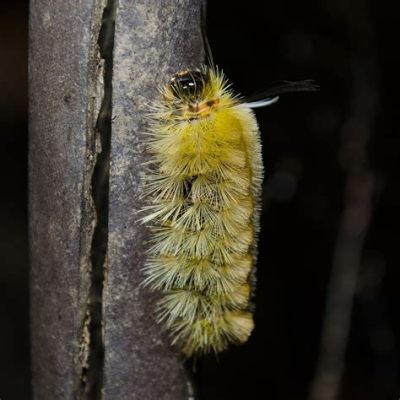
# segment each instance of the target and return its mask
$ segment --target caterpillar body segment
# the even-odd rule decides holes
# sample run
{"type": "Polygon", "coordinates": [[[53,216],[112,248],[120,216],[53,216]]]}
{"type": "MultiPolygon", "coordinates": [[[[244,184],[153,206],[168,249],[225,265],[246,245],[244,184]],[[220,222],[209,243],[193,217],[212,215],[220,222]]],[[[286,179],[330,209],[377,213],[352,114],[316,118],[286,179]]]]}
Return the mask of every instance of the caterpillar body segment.
{"type": "Polygon", "coordinates": [[[252,110],[232,94],[222,74],[215,70],[205,67],[196,71],[183,71],[175,75],[168,86],[163,89],[160,100],[151,114],[151,130],[148,142],[148,150],[151,155],[151,170],[145,180],[145,193],[148,199],[143,221],[149,224],[151,233],[148,261],[143,270],[145,278],[144,283],[153,289],[162,291],[162,298],[158,305],[158,319],[168,329],[174,345],[178,346],[188,357],[197,354],[223,351],[231,343],[244,343],[248,338],[254,326],[250,303],[252,288],[252,274],[256,253],[256,243],[259,226],[260,199],[263,171],[259,130],[252,110]]]}

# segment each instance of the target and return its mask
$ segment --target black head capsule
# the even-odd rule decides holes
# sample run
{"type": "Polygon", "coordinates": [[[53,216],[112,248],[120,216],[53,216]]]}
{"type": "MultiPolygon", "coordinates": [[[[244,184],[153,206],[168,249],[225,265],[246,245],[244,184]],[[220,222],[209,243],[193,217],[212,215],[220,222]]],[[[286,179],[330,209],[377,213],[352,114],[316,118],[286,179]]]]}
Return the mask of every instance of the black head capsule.
{"type": "Polygon", "coordinates": [[[195,99],[199,97],[202,93],[204,85],[207,79],[207,75],[199,71],[191,71],[185,70],[174,75],[170,82],[170,86],[173,92],[176,97],[182,97],[188,99],[195,99]]]}

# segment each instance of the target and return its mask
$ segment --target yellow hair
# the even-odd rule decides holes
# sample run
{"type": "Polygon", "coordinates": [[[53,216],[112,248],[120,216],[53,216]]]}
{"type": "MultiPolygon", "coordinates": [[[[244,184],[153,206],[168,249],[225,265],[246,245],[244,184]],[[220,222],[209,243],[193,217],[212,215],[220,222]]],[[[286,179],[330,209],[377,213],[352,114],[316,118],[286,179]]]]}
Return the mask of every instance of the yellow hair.
{"type": "MultiPolygon", "coordinates": [[[[163,89],[160,100],[151,114],[151,129],[148,147],[151,157],[151,170],[145,181],[145,191],[148,201],[144,222],[151,222],[151,246],[147,263],[143,271],[146,277],[144,283],[153,289],[162,291],[163,295],[158,307],[159,321],[165,324],[171,335],[172,343],[180,348],[187,356],[225,350],[230,343],[242,343],[247,340],[253,328],[253,318],[249,307],[252,270],[254,265],[259,221],[260,194],[263,171],[259,130],[252,110],[236,98],[229,89],[221,72],[204,67],[200,71],[204,79],[198,83],[196,98],[187,95],[179,85],[168,85],[163,89]]],[[[178,83],[181,76],[191,75],[190,71],[183,71],[174,78],[178,83]]]]}

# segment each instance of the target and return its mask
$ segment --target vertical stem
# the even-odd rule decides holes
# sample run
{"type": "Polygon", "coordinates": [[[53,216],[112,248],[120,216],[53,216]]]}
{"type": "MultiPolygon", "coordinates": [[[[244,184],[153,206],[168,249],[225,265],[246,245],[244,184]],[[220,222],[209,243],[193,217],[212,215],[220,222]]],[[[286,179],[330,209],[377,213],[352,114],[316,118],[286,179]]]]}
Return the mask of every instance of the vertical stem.
{"type": "Polygon", "coordinates": [[[148,104],[159,97],[158,87],[167,83],[172,74],[184,68],[200,66],[204,56],[200,25],[202,0],[168,0],[161,2],[157,0],[135,1],[119,0],[116,12],[113,79],[113,106],[110,179],[108,264],[104,289],[105,345],[104,396],[106,400],[117,399],[155,399],[176,400],[188,398],[187,381],[182,359],[171,347],[168,340],[154,319],[154,295],[139,285],[143,278],[140,271],[145,261],[145,248],[146,230],[138,221],[139,217],[137,212],[140,207],[140,178],[143,163],[146,159],[144,141],[147,123],[148,104]]]}
{"type": "Polygon", "coordinates": [[[170,75],[183,68],[199,66],[204,57],[200,26],[202,0],[141,1],[137,0],[94,0],[79,2],[68,0],[32,0],[30,12],[30,88],[29,196],[31,269],[31,318],[34,398],[40,400],[97,399],[188,399],[190,392],[182,358],[175,352],[153,318],[155,296],[139,286],[141,281],[140,268],[144,264],[146,231],[137,221],[136,211],[139,207],[141,170],[145,157],[142,133],[147,129],[146,116],[147,105],[158,96],[157,87],[167,82],[170,75]],[[114,37],[114,10],[117,17],[114,37]]]}
{"type": "Polygon", "coordinates": [[[98,46],[98,41],[104,5],[102,0],[79,2],[68,0],[32,0],[30,6],[29,89],[30,112],[29,167],[29,198],[31,281],[31,332],[34,398],[40,400],[77,399],[81,390],[82,383],[86,378],[91,340],[89,327],[91,318],[90,301],[90,291],[93,281],[91,258],[94,228],[97,219],[91,184],[97,157],[96,144],[96,124],[102,99],[103,69],[98,46]]]}

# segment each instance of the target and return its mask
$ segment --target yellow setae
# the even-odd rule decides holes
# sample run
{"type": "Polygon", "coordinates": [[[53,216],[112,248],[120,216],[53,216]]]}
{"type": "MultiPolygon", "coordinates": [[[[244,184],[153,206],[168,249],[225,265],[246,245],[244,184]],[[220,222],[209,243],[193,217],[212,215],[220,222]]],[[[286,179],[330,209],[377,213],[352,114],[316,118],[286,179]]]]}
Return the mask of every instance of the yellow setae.
{"type": "Polygon", "coordinates": [[[254,276],[252,272],[255,261],[257,235],[259,228],[260,199],[263,170],[259,129],[251,107],[232,94],[221,72],[210,67],[203,67],[199,70],[179,72],[161,92],[161,100],[152,110],[148,147],[151,157],[149,169],[145,179],[145,194],[148,200],[143,221],[150,224],[151,242],[147,263],[143,271],[146,285],[163,293],[158,310],[158,318],[169,330],[173,341],[187,356],[225,350],[230,343],[244,343],[248,338],[254,326],[250,303],[254,276]]]}

